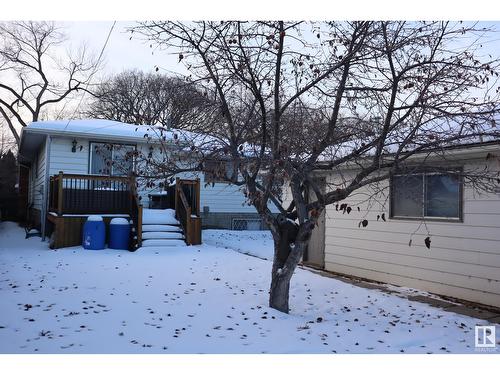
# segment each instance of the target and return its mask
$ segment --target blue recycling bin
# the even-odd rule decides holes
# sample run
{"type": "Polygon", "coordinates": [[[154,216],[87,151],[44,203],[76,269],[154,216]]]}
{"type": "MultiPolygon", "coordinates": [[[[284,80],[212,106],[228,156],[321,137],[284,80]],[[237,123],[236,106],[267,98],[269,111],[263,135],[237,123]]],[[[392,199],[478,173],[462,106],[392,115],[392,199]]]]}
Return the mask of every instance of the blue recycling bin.
{"type": "Polygon", "coordinates": [[[83,249],[95,250],[99,250],[104,249],[105,245],[105,224],[101,216],[92,215],[88,217],[83,227],[82,243],[83,249]]]}
{"type": "Polygon", "coordinates": [[[127,219],[123,218],[115,218],[111,220],[109,227],[109,240],[108,247],[114,249],[119,249],[128,250],[130,243],[130,225],[127,219]]]}

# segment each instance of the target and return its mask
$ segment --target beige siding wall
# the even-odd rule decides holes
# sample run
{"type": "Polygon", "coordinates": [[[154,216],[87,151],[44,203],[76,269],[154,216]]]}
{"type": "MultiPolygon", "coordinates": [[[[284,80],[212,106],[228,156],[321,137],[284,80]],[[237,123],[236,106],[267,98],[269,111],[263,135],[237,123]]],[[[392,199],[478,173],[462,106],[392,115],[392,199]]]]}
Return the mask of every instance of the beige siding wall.
{"type": "MultiPolygon", "coordinates": [[[[494,306],[500,306],[500,194],[478,194],[468,187],[464,189],[463,222],[442,222],[428,221],[424,224],[419,221],[389,219],[388,182],[381,186],[384,190],[368,201],[373,192],[369,189],[363,189],[344,201],[354,208],[350,215],[335,210],[335,206],[329,206],[326,213],[325,266],[327,270],[419,289],[494,306]],[[424,240],[429,231],[432,241],[430,250],[425,247],[424,240]],[[370,221],[366,228],[358,227],[359,222],[365,218],[370,221]],[[377,215],[384,212],[388,221],[376,220],[377,215]],[[408,245],[411,236],[413,245],[408,245]]],[[[467,168],[484,167],[484,157],[482,160],[470,161],[464,166],[467,168]]],[[[492,161],[490,167],[498,168],[498,161],[492,161]]],[[[338,176],[330,175],[329,181],[338,180],[338,176]]],[[[344,177],[350,178],[348,173],[344,177]]]]}

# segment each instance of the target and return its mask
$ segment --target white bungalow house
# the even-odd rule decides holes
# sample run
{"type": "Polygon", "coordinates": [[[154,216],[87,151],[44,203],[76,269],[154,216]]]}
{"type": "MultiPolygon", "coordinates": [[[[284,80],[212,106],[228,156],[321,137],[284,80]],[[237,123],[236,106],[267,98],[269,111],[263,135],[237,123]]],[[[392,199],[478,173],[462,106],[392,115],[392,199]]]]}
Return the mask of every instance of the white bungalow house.
{"type": "MultiPolygon", "coordinates": [[[[435,170],[435,166],[450,170],[459,168],[480,173],[486,169],[500,172],[500,140],[488,142],[450,147],[430,155],[426,155],[426,163],[417,162],[420,167],[407,175],[395,175],[388,181],[360,189],[338,205],[328,206],[315,230],[304,261],[315,267],[336,273],[408,287],[500,308],[500,184],[496,192],[482,193],[462,180],[435,170]],[[349,214],[338,208],[343,202],[353,208],[349,214]],[[365,218],[367,226],[361,225],[365,218]],[[427,248],[426,237],[430,240],[427,248]]],[[[356,174],[356,165],[332,171],[318,172],[317,177],[325,184],[347,184],[356,174]]]]}
{"type": "MultiPolygon", "coordinates": [[[[36,121],[22,129],[19,153],[20,173],[21,210],[26,207],[32,220],[39,227],[43,236],[49,236],[55,227],[59,227],[58,247],[78,244],[81,223],[88,215],[98,213],[108,217],[130,214],[131,204],[129,194],[132,188],[123,173],[123,168],[119,170],[112,167],[104,174],[102,167],[104,161],[102,151],[103,144],[118,146],[108,149],[109,157],[118,164],[133,167],[132,162],[123,158],[123,151],[148,149],[152,146],[145,138],[150,126],[140,126],[105,120],[36,121]],[[75,232],[70,238],[62,238],[61,234],[75,232]]],[[[193,218],[197,216],[200,221],[195,225],[213,228],[242,229],[262,229],[263,225],[254,208],[246,204],[244,196],[237,186],[215,181],[205,174],[191,174],[187,176],[181,176],[185,192],[193,218]]],[[[138,203],[145,209],[159,205],[174,206],[176,188],[170,188],[171,197],[165,198],[165,191],[161,195],[158,186],[151,188],[141,187],[137,194],[142,198],[138,203]]],[[[173,131],[166,135],[166,144],[173,140],[173,131]]],[[[174,142],[170,142],[172,152],[178,147],[174,142]]]]}

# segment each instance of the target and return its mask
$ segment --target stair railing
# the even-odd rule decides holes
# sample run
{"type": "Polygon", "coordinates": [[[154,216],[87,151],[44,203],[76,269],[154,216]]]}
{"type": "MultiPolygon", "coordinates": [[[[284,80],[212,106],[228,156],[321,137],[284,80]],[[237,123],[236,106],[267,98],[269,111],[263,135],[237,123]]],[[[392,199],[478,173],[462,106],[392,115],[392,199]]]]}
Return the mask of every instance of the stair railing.
{"type": "Polygon", "coordinates": [[[201,244],[201,219],[199,209],[199,202],[200,180],[185,180],[176,178],[175,205],[176,217],[180,222],[184,232],[185,240],[188,245],[194,245],[201,244]],[[184,189],[189,189],[190,200],[185,193],[184,189]]]}

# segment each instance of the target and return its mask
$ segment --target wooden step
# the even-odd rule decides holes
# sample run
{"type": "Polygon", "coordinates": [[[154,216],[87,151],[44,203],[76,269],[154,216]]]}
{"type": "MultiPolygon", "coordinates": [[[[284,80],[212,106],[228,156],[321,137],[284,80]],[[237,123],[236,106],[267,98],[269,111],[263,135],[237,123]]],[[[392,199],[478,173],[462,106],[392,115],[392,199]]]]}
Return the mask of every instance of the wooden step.
{"type": "Polygon", "coordinates": [[[183,240],[175,239],[147,239],[142,241],[142,247],[168,247],[183,246],[187,246],[185,242],[183,240]]]}
{"type": "Polygon", "coordinates": [[[151,231],[153,232],[143,232],[142,234],[142,238],[143,240],[150,239],[184,239],[183,233],[179,232],[162,232],[164,231],[155,232],[151,231]]]}
{"type": "Polygon", "coordinates": [[[142,232],[160,232],[158,231],[165,232],[180,232],[183,230],[177,225],[170,225],[152,224],[148,224],[144,225],[144,223],[142,227],[142,232]]]}

